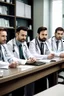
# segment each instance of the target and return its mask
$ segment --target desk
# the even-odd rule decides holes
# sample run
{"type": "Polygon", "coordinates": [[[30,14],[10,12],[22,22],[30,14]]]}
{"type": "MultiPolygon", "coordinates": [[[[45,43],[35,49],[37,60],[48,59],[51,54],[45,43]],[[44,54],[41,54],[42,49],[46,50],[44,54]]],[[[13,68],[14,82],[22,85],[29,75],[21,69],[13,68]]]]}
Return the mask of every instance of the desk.
{"type": "Polygon", "coordinates": [[[63,64],[64,64],[64,60],[62,59],[58,60],[60,61],[55,62],[51,63],[53,62],[48,63],[44,64],[46,65],[36,66],[31,69],[23,71],[19,68],[12,69],[4,70],[4,74],[3,78],[0,78],[0,96],[10,92],[16,89],[26,85],[27,84],[28,84],[41,78],[53,73],[56,72],[61,69],[63,64]]]}

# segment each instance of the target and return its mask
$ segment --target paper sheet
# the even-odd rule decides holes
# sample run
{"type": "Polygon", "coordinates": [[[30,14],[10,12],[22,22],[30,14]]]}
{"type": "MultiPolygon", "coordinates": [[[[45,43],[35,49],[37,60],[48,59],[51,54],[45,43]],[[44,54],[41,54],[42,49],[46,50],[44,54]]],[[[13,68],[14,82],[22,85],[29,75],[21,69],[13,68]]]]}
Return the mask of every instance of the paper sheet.
{"type": "Polygon", "coordinates": [[[46,59],[44,60],[39,60],[36,62],[45,62],[46,63],[52,61],[47,59],[46,59]]]}
{"type": "Polygon", "coordinates": [[[36,66],[26,65],[19,65],[18,68],[21,68],[22,72],[24,70],[26,70],[30,69],[36,66]]]}
{"type": "Polygon", "coordinates": [[[8,69],[9,63],[7,62],[0,61],[0,68],[7,69],[8,69]]]}
{"type": "Polygon", "coordinates": [[[41,60],[41,59],[37,61],[39,62],[43,62],[47,63],[53,61],[51,60],[59,61],[60,60],[59,57],[55,57],[52,59],[47,59],[41,60]]]}

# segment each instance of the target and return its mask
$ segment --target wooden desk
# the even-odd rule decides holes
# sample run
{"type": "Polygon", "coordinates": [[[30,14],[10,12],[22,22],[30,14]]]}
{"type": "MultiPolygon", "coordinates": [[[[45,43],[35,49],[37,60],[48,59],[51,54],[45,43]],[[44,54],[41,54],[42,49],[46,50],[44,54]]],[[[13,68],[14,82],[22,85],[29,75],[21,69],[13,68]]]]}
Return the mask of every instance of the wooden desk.
{"type": "Polygon", "coordinates": [[[4,70],[4,74],[3,78],[0,78],[0,96],[10,92],[16,89],[26,85],[27,84],[28,84],[41,78],[53,73],[56,72],[61,69],[63,64],[64,64],[64,60],[62,59],[60,59],[60,61],[52,63],[53,62],[48,63],[44,65],[38,66],[36,66],[31,69],[24,71],[23,72],[20,68],[12,69],[4,70]]]}

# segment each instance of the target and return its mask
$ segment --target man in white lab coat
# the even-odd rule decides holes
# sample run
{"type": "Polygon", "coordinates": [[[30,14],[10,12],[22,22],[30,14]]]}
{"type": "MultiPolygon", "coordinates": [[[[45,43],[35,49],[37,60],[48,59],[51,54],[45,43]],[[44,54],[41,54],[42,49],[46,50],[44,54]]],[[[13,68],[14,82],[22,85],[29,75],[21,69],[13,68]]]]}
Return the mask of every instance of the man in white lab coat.
{"type": "Polygon", "coordinates": [[[16,37],[10,40],[7,44],[8,48],[12,55],[13,54],[15,56],[20,64],[32,63],[35,62],[36,59],[34,58],[30,52],[26,43],[27,29],[28,28],[23,27],[19,27],[16,32],[16,37]],[[21,45],[23,52],[24,59],[23,56],[20,60],[19,48],[19,45],[21,45]]]}
{"type": "MultiPolygon", "coordinates": [[[[44,60],[45,59],[46,60],[46,59],[51,59],[54,58],[54,54],[49,53],[52,51],[51,51],[47,40],[47,35],[49,34],[47,33],[47,28],[46,27],[43,27],[43,26],[38,28],[37,32],[38,34],[37,34],[37,37],[31,41],[29,45],[29,49],[30,51],[37,59],[41,59],[42,60],[42,59],[44,60]],[[41,48],[41,44],[43,44],[42,48],[41,48]]],[[[48,76],[50,80],[49,80],[51,82],[49,83],[49,87],[50,87],[54,85],[54,82],[53,82],[53,75],[48,76]]],[[[44,89],[44,86],[46,85],[46,80],[45,80],[46,78],[45,77],[43,81],[41,80],[41,84],[39,84],[41,86],[41,84],[42,84],[43,87],[44,89]],[[43,82],[44,82],[44,83],[43,82]],[[43,84],[42,83],[43,83],[43,84]]]]}
{"type": "MultiPolygon", "coordinates": [[[[29,30],[25,27],[21,26],[17,28],[15,36],[16,34],[16,37],[15,38],[11,40],[7,43],[9,50],[11,53],[12,54],[16,57],[20,64],[24,64],[29,63],[29,64],[35,62],[36,60],[31,54],[26,43],[27,30],[29,30]],[[22,56],[21,56],[20,52],[21,53],[19,49],[19,47],[21,47],[22,51],[22,56]],[[20,46],[20,45],[21,45],[22,46],[20,46]]],[[[25,96],[33,96],[34,92],[33,93],[34,89],[33,86],[34,88],[34,83],[30,83],[32,84],[27,84],[29,85],[25,86],[25,96]]],[[[15,93],[16,95],[16,90],[15,93]]],[[[20,90],[21,90],[21,89],[20,88],[20,90]]],[[[19,92],[18,93],[19,95],[19,92]]],[[[21,93],[20,92],[20,94],[21,94],[21,93]]]]}
{"type": "Polygon", "coordinates": [[[5,66],[5,63],[7,67],[9,67],[13,68],[17,67],[18,63],[19,62],[15,61],[14,55],[13,57],[9,52],[7,47],[5,43],[6,43],[7,38],[7,34],[6,29],[2,28],[0,28],[0,68],[4,68],[2,67],[5,66]]]}
{"type": "Polygon", "coordinates": [[[50,50],[51,51],[49,46],[49,42],[47,40],[47,36],[48,36],[47,32],[47,28],[45,27],[39,27],[37,33],[38,33],[36,38],[31,41],[29,45],[29,49],[32,54],[38,59],[52,59],[54,56],[54,54],[50,54],[50,50]],[[41,43],[42,43],[44,44],[44,48],[42,48],[43,52],[43,54],[41,54],[41,43]]]}
{"type": "MultiPolygon", "coordinates": [[[[64,58],[64,41],[62,37],[63,37],[64,33],[64,29],[61,27],[57,27],[55,30],[55,36],[51,37],[48,41],[49,41],[49,45],[51,49],[51,52],[55,54],[55,57],[62,58],[64,58]]],[[[64,75],[64,71],[60,71],[59,74],[58,82],[62,83],[64,80],[63,81],[64,75]]]]}
{"type": "Polygon", "coordinates": [[[61,27],[57,27],[59,28],[56,28],[55,32],[55,36],[52,37],[48,40],[50,48],[51,48],[51,52],[55,54],[55,56],[62,57],[64,57],[64,51],[63,53],[64,49],[64,40],[62,38],[64,34],[64,29],[61,27]]]}

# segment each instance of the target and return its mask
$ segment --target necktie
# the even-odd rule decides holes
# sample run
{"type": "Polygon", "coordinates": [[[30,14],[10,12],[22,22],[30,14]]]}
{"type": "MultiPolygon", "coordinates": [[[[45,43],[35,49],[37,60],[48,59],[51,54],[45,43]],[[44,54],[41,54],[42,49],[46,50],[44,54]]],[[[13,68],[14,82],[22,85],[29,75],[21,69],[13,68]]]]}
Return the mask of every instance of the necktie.
{"type": "Polygon", "coordinates": [[[56,44],[58,50],[58,46],[59,42],[57,39],[56,44]]]}
{"type": "Polygon", "coordinates": [[[41,48],[40,48],[42,56],[44,53],[44,43],[41,43],[41,48]]]}
{"type": "Polygon", "coordinates": [[[23,54],[22,45],[20,43],[19,48],[19,54],[21,59],[25,59],[23,54]]]}

